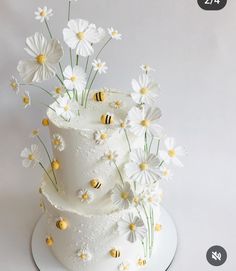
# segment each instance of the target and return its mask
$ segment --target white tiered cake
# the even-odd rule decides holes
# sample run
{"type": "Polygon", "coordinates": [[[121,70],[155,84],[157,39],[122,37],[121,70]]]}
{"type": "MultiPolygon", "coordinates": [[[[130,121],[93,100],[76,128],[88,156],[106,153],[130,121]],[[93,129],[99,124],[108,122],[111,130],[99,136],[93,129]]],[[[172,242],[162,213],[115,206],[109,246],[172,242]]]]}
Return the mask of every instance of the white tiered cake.
{"type": "MultiPolygon", "coordinates": [[[[129,146],[124,131],[123,122],[118,120],[125,120],[129,111],[134,105],[129,95],[109,92],[105,101],[99,102],[91,98],[88,108],[81,111],[79,116],[68,122],[57,116],[55,112],[49,109],[48,114],[50,131],[54,152],[54,157],[60,165],[60,169],[55,171],[58,187],[58,193],[54,188],[49,179],[45,178],[41,189],[48,222],[47,229],[47,242],[51,244],[52,251],[61,263],[71,270],[91,271],[98,270],[117,270],[124,265],[130,266],[130,270],[135,270],[139,267],[145,266],[152,248],[152,244],[143,242],[144,237],[137,241],[128,241],[129,232],[135,234],[135,227],[142,229],[140,234],[146,237],[148,225],[144,226],[141,222],[146,220],[145,214],[137,209],[139,199],[130,194],[128,189],[121,197],[131,203],[127,208],[121,209],[116,207],[112,200],[112,191],[116,185],[122,186],[128,179],[119,175],[125,176],[124,166],[129,159],[129,146]],[[109,111],[117,125],[103,124],[100,118],[109,111]],[[103,156],[110,152],[119,154],[114,162],[110,160],[106,161],[103,156]],[[127,232],[119,232],[119,221],[127,221],[127,232]],[[60,138],[63,143],[63,151],[58,150],[56,138],[60,138]],[[122,104],[122,108],[114,108],[110,106],[115,102],[122,104]],[[132,204],[132,197],[136,203],[132,204]],[[116,166],[120,169],[118,172],[116,166]]],[[[144,148],[144,136],[135,136],[127,131],[131,149],[144,148]]],[[[158,224],[159,208],[155,207],[153,211],[153,227],[158,224]]],[[[157,237],[156,231],[153,237],[153,243],[157,237]]],[[[159,230],[157,226],[155,231],[159,230]]]]}
{"type": "MultiPolygon", "coordinates": [[[[161,229],[159,205],[162,197],[162,192],[159,186],[161,181],[169,179],[172,175],[169,169],[169,164],[182,165],[178,157],[184,154],[183,148],[176,147],[174,138],[165,138],[162,127],[158,125],[162,114],[157,105],[160,87],[153,80],[150,74],[154,70],[147,65],[141,65],[142,73],[137,80],[132,79],[132,92],[122,92],[102,87],[94,91],[94,83],[97,77],[107,72],[108,66],[100,58],[105,47],[112,42],[121,40],[122,34],[110,27],[107,31],[81,19],[70,19],[73,1],[68,0],[68,24],[63,30],[65,50],[62,47],[61,42],[53,38],[49,22],[53,14],[52,10],[45,7],[35,11],[36,19],[43,23],[48,31],[48,39],[38,32],[26,39],[26,51],[30,56],[31,60],[21,60],[17,68],[23,82],[19,83],[13,76],[9,85],[18,95],[23,87],[34,88],[47,94],[54,102],[48,107],[47,116],[42,122],[44,127],[49,127],[53,151],[52,155],[47,147],[39,130],[33,130],[32,135],[46,153],[47,163],[43,161],[38,145],[33,144],[21,152],[24,167],[39,165],[44,171],[43,183],[40,189],[42,197],[42,205],[47,221],[44,242],[52,251],[56,257],[69,271],[104,271],[129,270],[134,271],[146,266],[156,248],[158,233],[161,229]],[[50,79],[57,79],[58,85],[53,89],[48,82],[47,87],[37,84],[50,79]],[[65,67],[61,61],[66,49],[70,57],[65,67]],[[99,43],[103,43],[94,57],[96,47],[99,43]],[[160,150],[163,138],[165,150],[160,150]]],[[[24,108],[31,106],[31,95],[27,90],[21,95],[24,108]]]]}

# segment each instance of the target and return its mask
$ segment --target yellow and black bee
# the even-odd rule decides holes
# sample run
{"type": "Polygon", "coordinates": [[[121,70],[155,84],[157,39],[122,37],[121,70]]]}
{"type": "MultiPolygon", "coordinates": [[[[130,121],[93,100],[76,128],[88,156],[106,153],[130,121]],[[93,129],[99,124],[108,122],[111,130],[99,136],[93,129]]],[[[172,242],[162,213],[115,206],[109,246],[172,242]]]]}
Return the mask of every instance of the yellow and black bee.
{"type": "Polygon", "coordinates": [[[102,115],[101,118],[101,123],[104,124],[108,124],[106,125],[110,124],[114,124],[114,119],[113,115],[112,115],[109,113],[102,115]]]}
{"type": "Polygon", "coordinates": [[[103,89],[102,91],[96,92],[93,97],[94,101],[101,102],[105,101],[107,97],[106,93],[103,89]]]}
{"type": "Polygon", "coordinates": [[[138,265],[141,267],[145,266],[147,263],[146,259],[139,259],[138,261],[138,265]]]}
{"type": "Polygon", "coordinates": [[[111,250],[110,249],[110,253],[111,257],[115,258],[119,258],[121,256],[121,252],[118,250],[114,248],[111,250]]]}
{"type": "Polygon", "coordinates": [[[91,187],[95,188],[96,189],[100,189],[102,185],[102,183],[97,179],[92,179],[90,182],[91,187]]]}

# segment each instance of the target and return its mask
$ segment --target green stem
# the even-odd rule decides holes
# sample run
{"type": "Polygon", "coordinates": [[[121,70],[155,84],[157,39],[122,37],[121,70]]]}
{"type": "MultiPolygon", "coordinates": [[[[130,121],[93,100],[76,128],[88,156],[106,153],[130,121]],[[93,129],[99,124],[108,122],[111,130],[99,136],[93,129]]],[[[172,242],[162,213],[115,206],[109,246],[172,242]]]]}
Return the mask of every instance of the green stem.
{"type": "Polygon", "coordinates": [[[73,63],[72,54],[72,49],[69,49],[70,59],[71,67],[73,67],[73,63]]]}
{"type": "Polygon", "coordinates": [[[57,187],[53,181],[45,168],[41,162],[39,162],[39,164],[42,168],[52,183],[57,192],[58,192],[58,188],[57,187]]]}
{"type": "Polygon", "coordinates": [[[69,0],[68,11],[68,21],[70,21],[71,11],[71,1],[69,0]]]}
{"type": "Polygon", "coordinates": [[[90,57],[88,55],[85,68],[85,72],[87,72],[87,71],[89,60],[90,57]]]}
{"type": "Polygon", "coordinates": [[[80,65],[79,64],[79,55],[76,55],[76,66],[80,65]]]}
{"type": "Polygon", "coordinates": [[[153,143],[154,138],[153,135],[149,146],[149,154],[151,152],[151,148],[153,143]]]}
{"type": "Polygon", "coordinates": [[[159,167],[160,167],[164,164],[164,160],[160,163],[159,167]]]}
{"type": "Polygon", "coordinates": [[[100,55],[104,49],[112,39],[113,38],[109,38],[102,48],[100,50],[97,55],[95,59],[97,60],[100,55]]]}
{"type": "Polygon", "coordinates": [[[117,170],[123,185],[124,185],[124,181],[120,171],[115,161],[113,161],[115,166],[117,170]]]}
{"type": "MultiPolygon", "coordinates": [[[[145,248],[145,245],[143,240],[142,243],[144,251],[144,256],[146,259],[147,255],[147,243],[145,248]]],[[[140,219],[142,220],[142,217],[140,211],[139,212],[138,207],[136,207],[136,210],[138,214],[140,219]]]]}
{"type": "Polygon", "coordinates": [[[129,149],[129,152],[131,152],[131,147],[130,143],[126,129],[124,129],[124,131],[128,145],[129,149]]]}
{"type": "Polygon", "coordinates": [[[44,20],[45,22],[46,27],[48,31],[50,38],[53,39],[53,37],[48,24],[47,20],[44,20]]]}
{"type": "Polygon", "coordinates": [[[156,154],[158,157],[160,145],[160,140],[159,138],[158,142],[156,154]]]}
{"type": "Polygon", "coordinates": [[[145,140],[144,145],[144,151],[147,152],[148,152],[147,139],[147,130],[145,133],[145,137],[144,142],[145,140]]]}
{"type": "Polygon", "coordinates": [[[32,84],[19,84],[22,86],[29,86],[34,87],[40,89],[46,93],[56,101],[57,100],[53,97],[52,93],[51,93],[47,90],[39,86],[32,84]]]}
{"type": "Polygon", "coordinates": [[[69,96],[70,100],[71,98],[71,97],[68,91],[64,85],[64,83],[58,75],[56,75],[57,79],[59,80],[62,85],[63,86],[64,86],[68,96],[69,96]]]}
{"type": "Polygon", "coordinates": [[[38,134],[37,137],[40,142],[44,148],[44,150],[45,150],[49,160],[53,174],[55,181],[55,182],[57,186],[57,181],[54,170],[51,164],[52,164],[52,160],[46,146],[38,134]]]}
{"type": "Polygon", "coordinates": [[[147,222],[148,230],[148,253],[150,258],[150,243],[151,239],[150,241],[151,235],[150,229],[151,231],[150,227],[150,223],[148,214],[144,204],[142,205],[144,210],[147,222]]]}
{"type": "Polygon", "coordinates": [[[97,70],[92,80],[87,92],[85,103],[85,107],[86,109],[87,105],[89,94],[93,85],[94,82],[98,73],[98,72],[97,70]]]}

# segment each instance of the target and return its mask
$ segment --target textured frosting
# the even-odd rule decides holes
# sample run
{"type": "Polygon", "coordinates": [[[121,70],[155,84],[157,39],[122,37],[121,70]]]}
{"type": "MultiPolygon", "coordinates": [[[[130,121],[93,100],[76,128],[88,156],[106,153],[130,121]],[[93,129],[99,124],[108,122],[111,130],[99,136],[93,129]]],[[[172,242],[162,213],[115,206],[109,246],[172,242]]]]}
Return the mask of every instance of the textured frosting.
{"type": "MultiPolygon", "coordinates": [[[[126,210],[116,211],[109,214],[102,214],[86,215],[81,213],[58,195],[50,183],[44,182],[42,186],[42,193],[48,222],[46,226],[45,237],[49,238],[54,241],[50,245],[53,253],[62,264],[71,271],[87,271],[102,270],[117,271],[122,263],[128,263],[130,267],[129,269],[134,271],[139,270],[138,260],[145,259],[143,247],[141,242],[130,243],[125,236],[120,236],[117,230],[117,222],[128,213],[131,214],[137,215],[137,210],[133,207],[126,210]],[[83,249],[89,251],[90,257],[89,261],[84,261],[78,256],[78,252],[83,249]],[[57,221],[62,218],[68,222],[68,228],[61,230],[56,226],[57,221]],[[110,255],[111,249],[116,249],[116,251],[120,252],[120,257],[115,258],[110,255]]],[[[154,213],[158,223],[159,217],[159,210],[155,208],[154,213]]],[[[155,243],[158,235],[156,232],[155,243]]]]}
{"type": "MultiPolygon", "coordinates": [[[[107,200],[106,193],[115,186],[115,180],[119,181],[119,175],[114,165],[110,165],[101,159],[108,150],[117,151],[119,155],[117,161],[117,165],[122,169],[125,162],[128,158],[128,146],[124,132],[119,130],[119,121],[125,119],[130,108],[134,105],[130,97],[126,94],[108,93],[106,101],[102,102],[98,102],[91,99],[87,109],[81,109],[80,115],[68,122],[57,116],[55,112],[49,109],[48,116],[50,123],[49,127],[52,140],[54,135],[58,134],[63,138],[65,145],[65,149],[61,152],[53,147],[53,152],[54,158],[60,162],[61,168],[55,172],[57,177],[59,192],[62,197],[66,199],[75,206],[81,206],[81,202],[77,199],[77,192],[81,189],[89,189],[94,195],[94,201],[89,204],[99,210],[99,203],[107,200]],[[95,131],[104,131],[108,134],[108,138],[104,144],[96,144],[94,137],[95,131]],[[101,116],[108,112],[114,115],[115,123],[112,125],[105,125],[101,123],[101,116]],[[101,189],[91,189],[90,182],[93,179],[99,179],[102,184],[101,189]],[[121,108],[115,109],[111,104],[117,100],[122,102],[121,108]]],[[[130,142],[132,147],[135,148],[142,146],[143,138],[135,137],[129,133],[130,142]]]]}

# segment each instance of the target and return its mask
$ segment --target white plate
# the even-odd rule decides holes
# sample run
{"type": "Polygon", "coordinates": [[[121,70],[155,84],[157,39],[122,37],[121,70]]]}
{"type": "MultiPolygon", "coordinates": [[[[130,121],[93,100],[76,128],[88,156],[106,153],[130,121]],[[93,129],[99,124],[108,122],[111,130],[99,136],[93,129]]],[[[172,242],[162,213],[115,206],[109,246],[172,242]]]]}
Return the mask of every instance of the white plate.
{"type": "MultiPolygon", "coordinates": [[[[170,216],[165,209],[161,206],[161,219],[162,229],[159,234],[157,253],[153,255],[152,259],[149,263],[148,267],[141,270],[152,271],[166,271],[171,264],[174,258],[177,247],[177,233],[176,228],[170,216]]],[[[68,271],[53,255],[50,249],[44,242],[46,221],[44,214],[36,224],[32,237],[31,248],[32,246],[32,254],[35,262],[40,271],[68,271]]]]}

